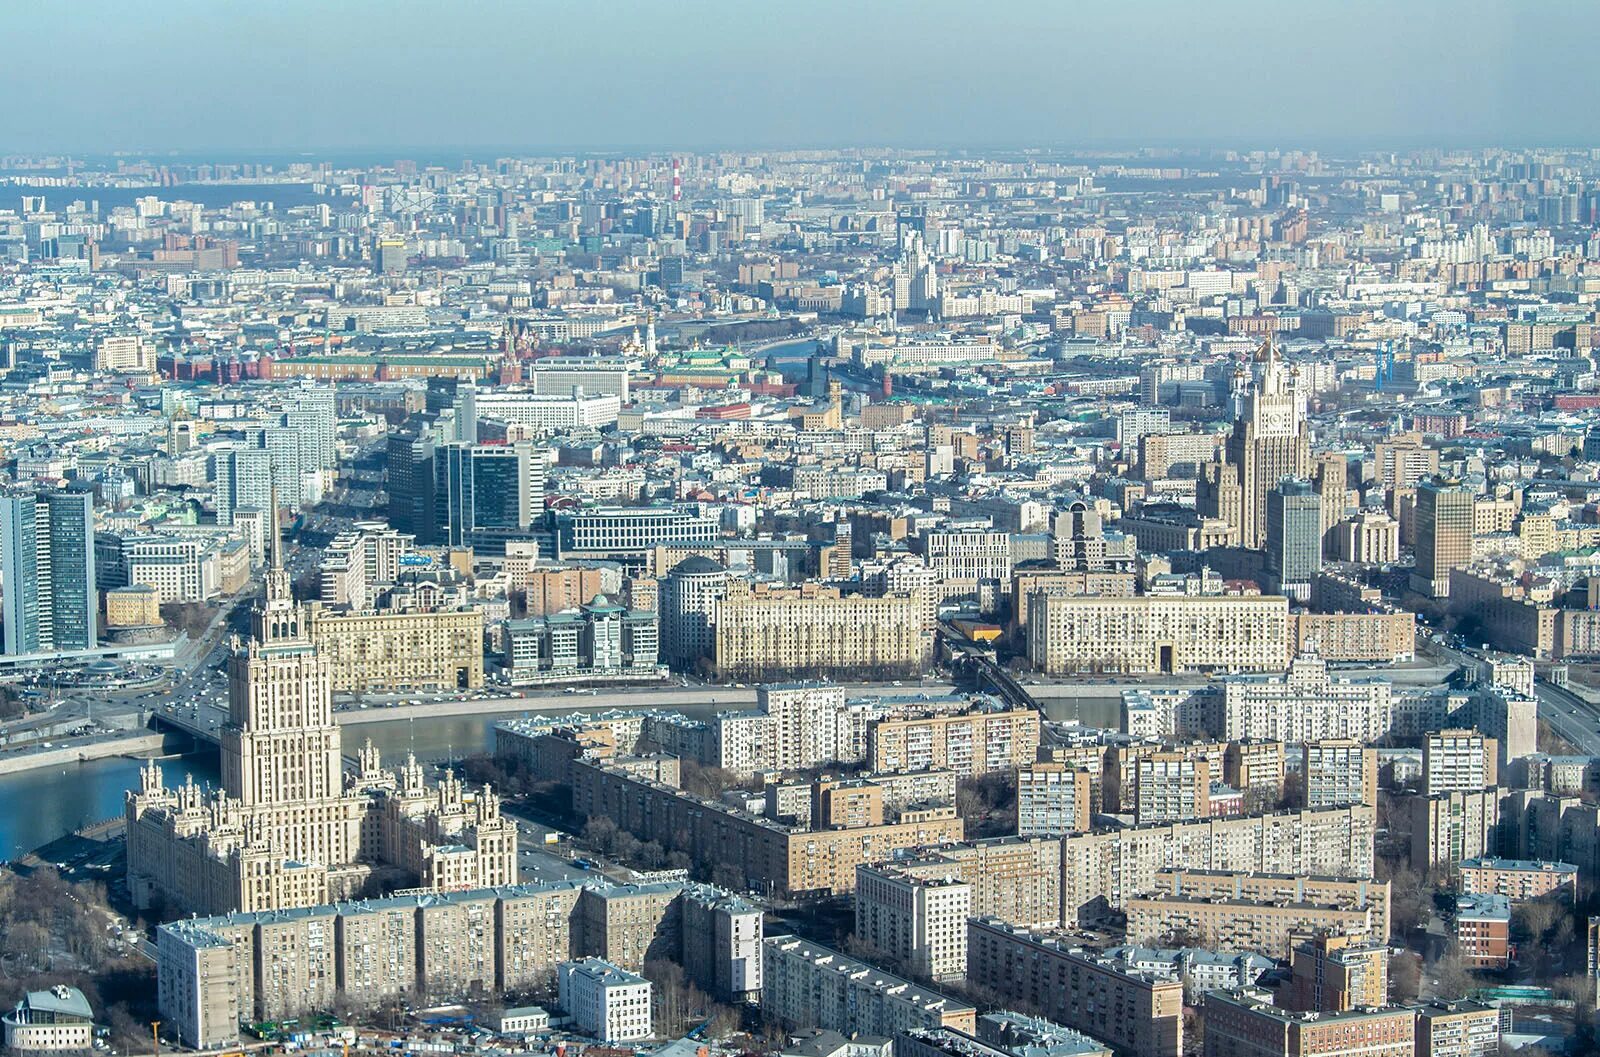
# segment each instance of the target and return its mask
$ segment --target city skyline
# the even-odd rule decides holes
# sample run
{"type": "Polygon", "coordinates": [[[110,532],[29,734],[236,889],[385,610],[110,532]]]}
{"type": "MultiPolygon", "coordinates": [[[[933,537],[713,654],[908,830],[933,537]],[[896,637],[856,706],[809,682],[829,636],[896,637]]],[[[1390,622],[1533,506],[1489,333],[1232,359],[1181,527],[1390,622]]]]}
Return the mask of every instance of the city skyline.
{"type": "Polygon", "coordinates": [[[358,2],[329,9],[299,3],[223,11],[188,1],[163,5],[161,18],[98,1],[52,10],[48,19],[0,13],[14,55],[0,75],[0,91],[19,103],[0,115],[0,142],[17,151],[563,151],[823,148],[878,145],[931,148],[1166,145],[1253,148],[1281,142],[1318,148],[1575,144],[1600,134],[1600,117],[1581,104],[1595,95],[1597,75],[1584,50],[1600,25],[1600,9],[1577,4],[1419,3],[1397,8],[1369,2],[1283,11],[1258,0],[1229,0],[1200,9],[1159,0],[1108,8],[1030,3],[1009,7],[1010,18],[980,19],[967,4],[885,2],[860,8],[837,1],[751,12],[719,0],[667,7],[623,2],[598,19],[586,5],[484,2],[446,9],[358,2]],[[90,75],[74,82],[59,76],[62,55],[87,52],[90,75]],[[1531,34],[1538,48],[1506,46],[1531,34]]]}

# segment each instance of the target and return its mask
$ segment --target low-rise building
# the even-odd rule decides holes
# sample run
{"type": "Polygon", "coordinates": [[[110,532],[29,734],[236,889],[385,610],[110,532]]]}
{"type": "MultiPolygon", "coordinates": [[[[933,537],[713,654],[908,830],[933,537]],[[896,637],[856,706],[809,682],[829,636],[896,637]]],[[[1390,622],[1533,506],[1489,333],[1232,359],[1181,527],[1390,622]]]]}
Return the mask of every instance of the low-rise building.
{"type": "Polygon", "coordinates": [[[81,990],[64,985],[57,985],[49,989],[28,992],[9,1013],[0,1018],[6,1051],[15,1054],[89,1051],[93,1041],[93,1012],[81,990]]]}
{"type": "Polygon", "coordinates": [[[1500,1025],[1501,1009],[1466,999],[1458,999],[1448,1002],[1431,1002],[1416,1008],[1415,1057],[1496,1057],[1500,1052],[1501,1030],[1500,1025]]]}
{"type": "Polygon", "coordinates": [[[1554,893],[1560,893],[1569,900],[1576,898],[1578,868],[1572,864],[1540,861],[1479,857],[1464,860],[1458,865],[1459,889],[1466,894],[1493,894],[1503,896],[1513,902],[1535,899],[1554,893]]]}
{"type": "Polygon", "coordinates": [[[1458,895],[1455,912],[1454,933],[1458,952],[1464,965],[1471,969],[1502,969],[1509,964],[1511,955],[1510,932],[1511,913],[1509,900],[1500,894],[1458,895]]]}
{"type": "Polygon", "coordinates": [[[563,963],[558,972],[558,1001],[580,1032],[605,1042],[623,1042],[648,1038],[652,1033],[652,986],[648,980],[599,958],[590,957],[581,960],[563,963]]]}

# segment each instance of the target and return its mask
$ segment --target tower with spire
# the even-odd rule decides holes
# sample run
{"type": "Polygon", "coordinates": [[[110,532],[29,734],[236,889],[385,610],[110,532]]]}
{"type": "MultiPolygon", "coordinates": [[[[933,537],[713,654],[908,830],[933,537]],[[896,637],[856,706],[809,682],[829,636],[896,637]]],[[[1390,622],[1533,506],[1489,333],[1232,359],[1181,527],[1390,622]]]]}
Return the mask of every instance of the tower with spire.
{"type": "Polygon", "coordinates": [[[517,881],[515,826],[500,814],[498,797],[454,783],[435,791],[426,788],[414,758],[398,773],[383,772],[377,749],[366,744],[349,779],[345,777],[341,731],[333,717],[331,660],[318,649],[310,623],[311,607],[295,601],[285,562],[275,490],[271,498],[270,557],[260,600],[253,610],[249,638],[234,640],[229,661],[229,717],[220,731],[222,789],[207,797],[191,781],[173,791],[165,788],[158,763],[149,764],[127,800],[129,890],[145,906],[159,895],[177,910],[207,913],[287,909],[355,897],[378,875],[433,889],[508,884],[517,881]]]}

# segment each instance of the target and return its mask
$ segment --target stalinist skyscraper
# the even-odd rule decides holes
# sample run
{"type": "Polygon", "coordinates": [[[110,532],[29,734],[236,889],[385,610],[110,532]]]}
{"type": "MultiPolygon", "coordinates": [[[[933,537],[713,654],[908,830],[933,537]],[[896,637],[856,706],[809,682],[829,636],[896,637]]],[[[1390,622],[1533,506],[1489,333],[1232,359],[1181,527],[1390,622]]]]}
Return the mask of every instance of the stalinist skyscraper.
{"type": "Polygon", "coordinates": [[[268,910],[314,905],[404,886],[440,890],[516,883],[516,826],[500,814],[499,798],[487,787],[472,791],[450,773],[431,788],[414,758],[395,772],[383,771],[377,751],[369,744],[359,752],[353,773],[345,775],[341,733],[333,717],[330,663],[309,639],[304,606],[295,602],[275,530],[264,595],[253,614],[250,640],[235,643],[230,663],[230,718],[220,733],[222,790],[207,795],[190,780],[175,790],[164,787],[160,766],[151,761],[127,801],[129,885],[141,906],[162,898],[174,910],[203,913],[268,910]]]}
{"type": "Polygon", "coordinates": [[[1312,466],[1309,429],[1303,397],[1295,384],[1294,372],[1282,363],[1270,338],[1258,349],[1250,372],[1241,367],[1235,374],[1230,404],[1235,424],[1226,446],[1224,465],[1214,466],[1200,484],[1200,513],[1227,520],[1240,546],[1259,549],[1266,543],[1267,495],[1284,477],[1309,478],[1312,466]]]}

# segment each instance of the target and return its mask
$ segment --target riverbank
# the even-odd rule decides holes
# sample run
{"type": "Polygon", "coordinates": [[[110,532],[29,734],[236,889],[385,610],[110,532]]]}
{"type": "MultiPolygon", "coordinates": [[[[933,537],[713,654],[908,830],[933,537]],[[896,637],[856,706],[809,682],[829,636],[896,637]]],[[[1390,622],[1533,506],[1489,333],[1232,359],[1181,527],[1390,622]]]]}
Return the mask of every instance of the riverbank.
{"type": "Polygon", "coordinates": [[[62,767],[74,764],[113,757],[158,754],[184,747],[169,742],[169,735],[140,730],[73,741],[50,748],[0,754],[0,776],[47,768],[62,767]]]}

